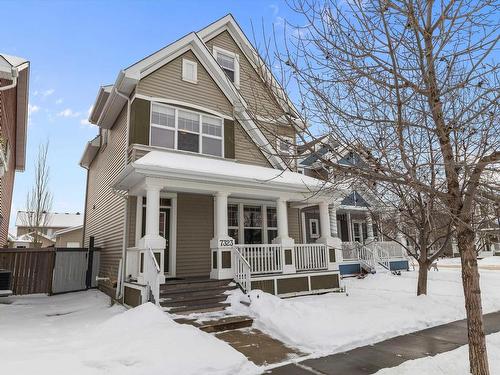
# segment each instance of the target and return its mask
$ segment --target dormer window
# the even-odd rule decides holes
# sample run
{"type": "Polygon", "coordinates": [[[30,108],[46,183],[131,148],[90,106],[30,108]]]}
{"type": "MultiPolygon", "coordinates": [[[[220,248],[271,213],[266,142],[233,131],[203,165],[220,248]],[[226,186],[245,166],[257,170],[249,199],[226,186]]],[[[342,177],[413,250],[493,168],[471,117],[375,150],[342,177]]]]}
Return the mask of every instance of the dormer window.
{"type": "Polygon", "coordinates": [[[182,79],[185,81],[193,83],[197,83],[197,63],[193,61],[187,59],[183,59],[182,62],[182,79]]]}
{"type": "Polygon", "coordinates": [[[239,56],[232,52],[217,47],[213,47],[214,55],[218,63],[231,81],[237,86],[239,86],[239,56]]]}

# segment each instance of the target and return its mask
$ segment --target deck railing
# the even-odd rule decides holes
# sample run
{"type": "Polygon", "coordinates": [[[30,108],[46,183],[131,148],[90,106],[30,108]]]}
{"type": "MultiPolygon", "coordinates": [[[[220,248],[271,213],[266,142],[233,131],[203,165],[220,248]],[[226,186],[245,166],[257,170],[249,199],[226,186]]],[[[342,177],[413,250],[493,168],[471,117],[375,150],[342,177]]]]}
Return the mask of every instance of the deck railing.
{"type": "Polygon", "coordinates": [[[233,255],[234,261],[233,266],[234,278],[236,282],[240,285],[244,292],[248,293],[251,289],[251,267],[247,260],[243,256],[236,247],[233,250],[233,255]]]}
{"type": "Polygon", "coordinates": [[[389,258],[407,258],[407,254],[405,250],[399,243],[392,241],[377,241],[376,244],[388,253],[389,258]]]}
{"type": "Polygon", "coordinates": [[[160,282],[159,280],[161,272],[161,269],[153,252],[151,248],[145,251],[144,258],[144,272],[143,272],[145,284],[148,286],[148,290],[149,300],[155,304],[159,306],[160,288],[160,282]]]}
{"type": "Polygon", "coordinates": [[[248,263],[250,267],[251,274],[281,273],[283,268],[282,264],[283,264],[281,245],[277,244],[243,244],[234,246],[248,263]]]}
{"type": "Polygon", "coordinates": [[[328,269],[328,249],[326,245],[322,244],[294,244],[295,260],[296,271],[317,270],[328,269]]]}

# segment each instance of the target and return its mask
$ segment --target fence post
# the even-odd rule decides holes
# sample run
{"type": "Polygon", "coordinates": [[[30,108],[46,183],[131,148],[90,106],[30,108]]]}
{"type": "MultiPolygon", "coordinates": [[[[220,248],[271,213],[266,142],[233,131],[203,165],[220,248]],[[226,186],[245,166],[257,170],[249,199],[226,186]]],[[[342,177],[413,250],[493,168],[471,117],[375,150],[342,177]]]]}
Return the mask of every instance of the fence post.
{"type": "Polygon", "coordinates": [[[92,286],[93,263],[94,247],[94,237],[90,235],[89,241],[88,256],[87,261],[88,261],[87,265],[86,280],[86,289],[90,289],[92,286]]]}
{"type": "Polygon", "coordinates": [[[57,252],[55,247],[51,253],[50,251],[51,256],[48,263],[49,265],[47,272],[48,276],[48,288],[47,292],[49,296],[53,294],[52,291],[53,282],[54,276],[54,271],[56,260],[57,252]]]}

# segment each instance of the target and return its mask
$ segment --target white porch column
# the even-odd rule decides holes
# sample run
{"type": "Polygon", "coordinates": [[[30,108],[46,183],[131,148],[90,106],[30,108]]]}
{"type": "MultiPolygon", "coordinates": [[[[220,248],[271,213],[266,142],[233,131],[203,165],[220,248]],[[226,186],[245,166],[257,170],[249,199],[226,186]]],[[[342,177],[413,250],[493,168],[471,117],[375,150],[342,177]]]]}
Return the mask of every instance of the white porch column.
{"type": "Polygon", "coordinates": [[[331,236],[335,238],[335,237],[339,237],[338,234],[337,224],[336,207],[333,205],[332,204],[329,208],[330,232],[331,236]]]}
{"type": "Polygon", "coordinates": [[[405,237],[402,231],[403,229],[401,221],[401,215],[400,213],[396,213],[395,218],[396,216],[396,226],[397,230],[396,237],[397,242],[398,242],[404,245],[405,237]]]}
{"type": "Polygon", "coordinates": [[[351,215],[350,211],[347,211],[347,218],[348,236],[348,240],[349,242],[353,242],[352,226],[351,215]]]}
{"type": "Polygon", "coordinates": [[[282,198],[278,198],[276,201],[277,223],[278,236],[273,240],[273,244],[280,244],[281,248],[283,273],[296,273],[295,258],[294,243],[294,239],[289,237],[288,226],[288,214],[287,203],[286,199],[282,198]]]}
{"type": "MultiPolygon", "coordinates": [[[[160,192],[165,185],[163,180],[147,177],[145,180],[144,187],[146,191],[146,217],[141,219],[145,220],[145,235],[140,240],[138,246],[140,250],[140,257],[143,258],[147,255],[145,251],[151,249],[159,261],[159,265],[162,275],[160,283],[164,283],[164,256],[166,244],[165,238],[161,237],[159,233],[160,198],[160,192]]],[[[141,282],[141,275],[142,271],[140,270],[138,281],[141,282]]],[[[143,264],[142,260],[139,264],[143,264]]]]}
{"type": "Polygon", "coordinates": [[[372,216],[370,211],[368,211],[366,212],[366,216],[367,234],[367,243],[373,242],[374,238],[373,225],[372,216]]]}
{"type": "Polygon", "coordinates": [[[214,279],[233,279],[232,258],[232,249],[234,245],[234,239],[228,236],[227,198],[229,194],[226,192],[219,192],[214,195],[214,236],[210,242],[211,253],[212,257],[212,267],[210,277],[214,279]]]}
{"type": "Polygon", "coordinates": [[[329,260],[328,265],[328,270],[333,270],[338,269],[338,262],[342,261],[341,240],[337,237],[332,237],[331,232],[331,224],[329,210],[329,205],[328,201],[323,201],[319,203],[320,227],[321,236],[316,242],[326,244],[328,252],[327,255],[329,260]]]}

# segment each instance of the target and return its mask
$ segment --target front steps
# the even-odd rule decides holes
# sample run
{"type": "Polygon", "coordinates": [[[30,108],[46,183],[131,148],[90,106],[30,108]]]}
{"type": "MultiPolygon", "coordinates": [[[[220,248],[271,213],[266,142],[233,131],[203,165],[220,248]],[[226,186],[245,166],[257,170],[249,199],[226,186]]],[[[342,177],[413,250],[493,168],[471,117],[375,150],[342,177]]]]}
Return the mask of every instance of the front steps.
{"type": "Polygon", "coordinates": [[[192,313],[200,313],[221,311],[230,305],[224,302],[227,298],[226,292],[238,288],[231,280],[214,280],[202,278],[191,278],[189,279],[184,279],[168,280],[160,286],[160,305],[165,308],[168,312],[173,314],[188,315],[192,313]]]}

